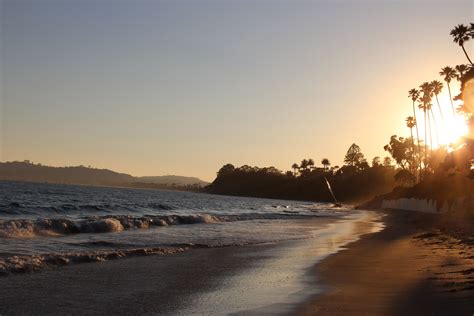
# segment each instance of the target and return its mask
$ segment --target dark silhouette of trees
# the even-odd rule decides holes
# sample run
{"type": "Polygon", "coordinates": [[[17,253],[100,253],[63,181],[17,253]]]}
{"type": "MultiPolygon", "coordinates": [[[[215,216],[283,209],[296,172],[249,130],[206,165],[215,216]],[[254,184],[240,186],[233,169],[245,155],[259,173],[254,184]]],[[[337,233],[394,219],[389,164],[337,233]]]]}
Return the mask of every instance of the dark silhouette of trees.
{"type": "Polygon", "coordinates": [[[338,200],[347,201],[370,197],[373,194],[388,192],[392,189],[395,183],[393,168],[387,168],[380,165],[369,167],[359,147],[354,143],[348,151],[348,163],[341,168],[337,166],[330,168],[330,162],[326,157],[320,161],[324,168],[311,168],[313,159],[303,159],[300,165],[294,163],[290,168],[301,171],[298,176],[292,171],[282,172],[273,167],[263,168],[246,166],[235,167],[231,164],[226,164],[218,171],[216,179],[205,190],[210,193],[243,196],[263,197],[268,198],[327,201],[333,201],[325,181],[325,177],[329,180],[338,200]]]}

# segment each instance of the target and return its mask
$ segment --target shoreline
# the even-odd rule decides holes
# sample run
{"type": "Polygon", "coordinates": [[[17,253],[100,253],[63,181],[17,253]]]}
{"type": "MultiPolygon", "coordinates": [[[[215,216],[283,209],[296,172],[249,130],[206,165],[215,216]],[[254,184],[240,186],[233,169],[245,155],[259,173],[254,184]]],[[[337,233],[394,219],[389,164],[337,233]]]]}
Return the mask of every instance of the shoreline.
{"type": "Polygon", "coordinates": [[[84,263],[28,274],[16,274],[0,278],[0,313],[7,315],[36,313],[34,314],[162,314],[166,315],[223,314],[284,314],[289,313],[321,290],[309,272],[316,262],[341,249],[375,226],[373,212],[366,212],[364,216],[338,220],[334,224],[308,220],[307,225],[314,230],[310,238],[263,244],[220,248],[194,249],[181,253],[161,256],[134,257],[97,263],[84,263]]]}
{"type": "Polygon", "coordinates": [[[454,315],[472,315],[474,311],[474,249],[471,239],[463,240],[457,237],[458,231],[454,230],[451,236],[434,224],[438,219],[435,215],[404,211],[376,211],[385,215],[383,219],[386,226],[384,230],[374,234],[369,234],[350,244],[343,250],[326,258],[317,264],[312,271],[314,277],[322,283],[326,290],[300,306],[294,314],[301,316],[312,315],[454,315]]]}

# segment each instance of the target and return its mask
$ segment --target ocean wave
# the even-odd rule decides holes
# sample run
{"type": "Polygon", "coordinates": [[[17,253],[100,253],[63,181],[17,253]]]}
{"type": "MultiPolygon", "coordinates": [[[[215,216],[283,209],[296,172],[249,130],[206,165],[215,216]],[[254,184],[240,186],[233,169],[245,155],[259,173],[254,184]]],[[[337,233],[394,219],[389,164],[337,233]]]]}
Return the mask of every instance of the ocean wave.
{"type": "Polygon", "coordinates": [[[13,256],[4,258],[0,258],[0,275],[7,275],[17,273],[25,273],[38,271],[47,268],[51,268],[73,264],[91,262],[100,262],[128,257],[172,254],[182,252],[190,248],[188,247],[157,247],[153,248],[139,248],[116,250],[108,250],[84,252],[55,253],[51,254],[23,256],[13,256]]]}
{"type": "Polygon", "coordinates": [[[292,219],[315,217],[319,215],[306,215],[291,213],[266,214],[252,213],[248,214],[222,215],[199,214],[181,215],[147,216],[137,217],[126,215],[119,215],[99,217],[91,217],[78,220],[74,220],[63,218],[42,218],[34,220],[28,219],[20,219],[0,220],[0,238],[21,238],[41,236],[48,237],[72,234],[89,233],[111,233],[134,229],[147,229],[152,227],[156,227],[174,225],[208,224],[224,222],[255,220],[292,219]]]}

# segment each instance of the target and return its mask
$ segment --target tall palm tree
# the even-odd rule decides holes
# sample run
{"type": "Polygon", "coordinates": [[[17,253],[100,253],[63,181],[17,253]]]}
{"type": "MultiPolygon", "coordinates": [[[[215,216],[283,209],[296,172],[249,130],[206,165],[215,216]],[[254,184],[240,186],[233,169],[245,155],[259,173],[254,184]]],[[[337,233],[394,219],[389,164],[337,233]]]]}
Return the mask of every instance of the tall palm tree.
{"type": "Polygon", "coordinates": [[[324,158],[321,160],[321,164],[324,166],[324,170],[327,171],[328,171],[330,165],[331,165],[330,161],[326,158],[324,158]]]}
{"type": "Polygon", "coordinates": [[[442,120],[444,120],[441,107],[439,101],[438,96],[441,92],[443,88],[443,84],[439,81],[437,80],[433,80],[431,83],[432,87],[432,91],[435,96],[438,107],[440,114],[442,120]]]}
{"type": "Polygon", "coordinates": [[[310,170],[313,169],[313,168],[315,164],[314,160],[310,158],[309,160],[308,158],[308,164],[307,164],[310,170]]]}
{"type": "MultiPolygon", "coordinates": [[[[420,109],[423,110],[424,116],[424,121],[425,135],[424,139],[425,145],[425,161],[424,166],[426,172],[428,158],[427,160],[427,138],[428,140],[427,134],[430,118],[428,113],[431,108],[432,90],[431,84],[428,82],[424,82],[420,87],[421,91],[421,95],[419,98],[420,103],[419,106],[420,109]]],[[[431,149],[432,147],[431,127],[430,130],[430,137],[431,149]]]]}
{"type": "MultiPolygon", "coordinates": [[[[417,121],[415,107],[415,103],[418,99],[420,96],[420,91],[416,89],[412,88],[414,89],[409,90],[408,94],[412,101],[413,119],[414,117],[415,122],[417,121]]],[[[415,124],[417,140],[418,148],[418,153],[421,160],[420,140],[419,135],[418,124],[415,124]]],[[[421,161],[419,161],[419,169],[421,173],[421,161]]]]}
{"type": "Polygon", "coordinates": [[[452,31],[451,29],[450,35],[454,36],[453,37],[453,41],[459,45],[462,49],[464,53],[470,64],[473,64],[468,54],[465,49],[464,44],[467,41],[471,38],[471,29],[463,24],[458,24],[452,31]]]}
{"type": "Polygon", "coordinates": [[[416,183],[416,171],[417,167],[415,164],[416,160],[415,155],[415,145],[413,137],[413,127],[417,126],[415,117],[409,116],[406,118],[406,122],[407,126],[410,130],[411,137],[412,143],[412,156],[411,167],[413,174],[414,177],[413,182],[414,187],[416,183]]]}
{"type": "Polygon", "coordinates": [[[450,101],[452,107],[453,115],[455,114],[454,104],[453,103],[453,99],[450,88],[450,84],[451,80],[456,78],[456,72],[452,67],[446,66],[447,67],[443,67],[439,73],[442,76],[444,76],[444,80],[446,83],[447,84],[450,101]]]}

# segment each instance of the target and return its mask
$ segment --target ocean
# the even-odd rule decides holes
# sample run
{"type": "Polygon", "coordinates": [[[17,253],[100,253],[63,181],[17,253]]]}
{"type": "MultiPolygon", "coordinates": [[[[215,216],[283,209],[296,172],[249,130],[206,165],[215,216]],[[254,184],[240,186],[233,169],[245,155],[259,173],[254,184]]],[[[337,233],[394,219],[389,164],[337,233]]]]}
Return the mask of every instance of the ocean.
{"type": "Polygon", "coordinates": [[[214,195],[185,192],[56,184],[9,182],[0,182],[0,275],[58,268],[64,265],[86,262],[99,262],[133,256],[162,255],[186,251],[190,249],[222,247],[268,243],[319,237],[330,223],[359,218],[365,213],[346,207],[334,209],[330,204],[214,195]],[[309,221],[320,225],[308,225],[309,221]]]}

